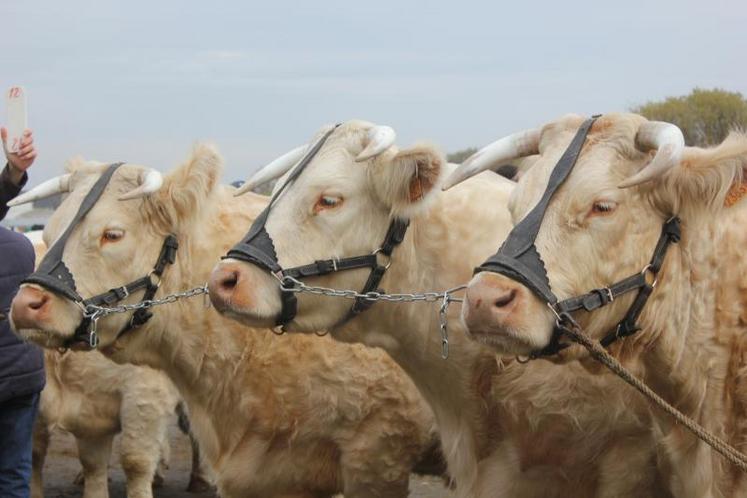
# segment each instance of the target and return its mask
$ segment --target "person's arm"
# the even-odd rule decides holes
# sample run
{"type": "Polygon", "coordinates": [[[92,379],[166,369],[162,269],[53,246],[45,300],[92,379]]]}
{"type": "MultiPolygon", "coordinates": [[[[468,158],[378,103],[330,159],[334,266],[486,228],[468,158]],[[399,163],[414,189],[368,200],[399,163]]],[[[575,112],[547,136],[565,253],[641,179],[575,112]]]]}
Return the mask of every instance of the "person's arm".
{"type": "Polygon", "coordinates": [[[17,195],[25,184],[28,178],[26,171],[34,161],[36,154],[31,130],[25,130],[23,135],[18,153],[14,153],[8,152],[6,147],[7,131],[5,128],[0,128],[0,135],[8,162],[0,174],[0,221],[4,218],[7,213],[8,209],[7,203],[17,195]]]}
{"type": "Polygon", "coordinates": [[[24,185],[26,184],[28,177],[25,171],[21,172],[20,176],[15,172],[10,164],[7,164],[0,174],[0,221],[4,218],[7,213],[8,209],[7,203],[19,194],[24,185]]]}

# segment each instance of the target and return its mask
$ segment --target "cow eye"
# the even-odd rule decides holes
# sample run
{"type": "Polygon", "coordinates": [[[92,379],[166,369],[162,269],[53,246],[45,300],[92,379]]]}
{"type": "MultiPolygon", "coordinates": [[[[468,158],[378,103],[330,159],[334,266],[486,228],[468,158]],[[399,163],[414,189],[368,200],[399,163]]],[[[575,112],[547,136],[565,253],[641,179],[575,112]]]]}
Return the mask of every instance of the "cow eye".
{"type": "Polygon", "coordinates": [[[617,207],[617,203],[610,201],[595,201],[592,207],[592,214],[601,215],[609,214],[613,212],[617,207]]]}
{"type": "Polygon", "coordinates": [[[105,230],[102,236],[102,240],[105,242],[116,242],[120,240],[124,237],[124,231],[117,229],[109,229],[105,230]]]}
{"type": "Polygon", "coordinates": [[[343,202],[343,198],[338,196],[328,195],[323,195],[318,198],[315,204],[314,209],[314,213],[317,213],[323,210],[333,209],[340,206],[343,202]]]}

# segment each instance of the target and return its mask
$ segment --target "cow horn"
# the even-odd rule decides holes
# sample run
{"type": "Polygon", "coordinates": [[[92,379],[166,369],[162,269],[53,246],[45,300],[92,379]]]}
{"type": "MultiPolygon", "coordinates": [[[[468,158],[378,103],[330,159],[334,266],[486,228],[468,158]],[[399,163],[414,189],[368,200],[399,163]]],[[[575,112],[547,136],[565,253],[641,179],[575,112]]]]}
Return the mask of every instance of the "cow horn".
{"type": "Polygon", "coordinates": [[[70,191],[70,181],[72,174],[67,173],[53,178],[43,182],[34,188],[18,196],[6,204],[10,207],[49,197],[59,193],[65,193],[70,191]]]}
{"type": "Polygon", "coordinates": [[[396,133],[392,127],[378,125],[369,129],[368,134],[368,142],[363,150],[357,156],[355,160],[357,162],[362,162],[377,156],[389,149],[396,142],[396,133]]]}
{"type": "Polygon", "coordinates": [[[447,178],[441,189],[446,190],[479,173],[488,169],[503,165],[510,161],[539,153],[539,143],[542,129],[532,129],[516,133],[502,138],[484,147],[468,158],[447,178]]]}
{"type": "Polygon", "coordinates": [[[656,154],[649,164],[636,174],[620,183],[618,188],[626,188],[644,183],[657,177],[679,164],[685,145],[684,137],[680,128],[673,124],[664,122],[650,121],[641,125],[635,137],[636,147],[643,151],[656,150],[656,154]]]}
{"type": "Polygon", "coordinates": [[[140,173],[139,178],[139,185],[135,188],[119,197],[120,201],[128,200],[146,196],[156,192],[160,189],[163,183],[163,175],[155,169],[149,168],[140,173]]]}
{"type": "Polygon", "coordinates": [[[233,196],[238,196],[243,194],[258,186],[280,177],[287,173],[303,156],[309,145],[305,144],[291,150],[288,152],[278,157],[268,164],[252,175],[253,176],[237,189],[233,196]]]}

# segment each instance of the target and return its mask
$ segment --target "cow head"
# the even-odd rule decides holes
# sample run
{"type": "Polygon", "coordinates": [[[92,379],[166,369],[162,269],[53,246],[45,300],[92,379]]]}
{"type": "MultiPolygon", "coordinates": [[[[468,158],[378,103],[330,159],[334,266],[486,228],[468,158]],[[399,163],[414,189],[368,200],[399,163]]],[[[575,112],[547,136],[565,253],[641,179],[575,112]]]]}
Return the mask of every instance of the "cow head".
{"type": "MultiPolygon", "coordinates": [[[[155,263],[167,234],[176,234],[182,245],[190,243],[179,236],[190,231],[192,225],[198,225],[207,210],[203,208],[221,172],[221,158],[212,147],[201,145],[195,148],[191,158],[183,165],[164,177],[153,169],[127,164],[117,169],[97,202],[72,231],[65,245],[62,260],[73,275],[78,294],[86,299],[149,274],[155,263]]],[[[70,339],[83,318],[82,308],[69,298],[41,285],[27,283],[22,285],[11,306],[11,324],[19,335],[46,347],[60,347],[70,339]]],[[[44,240],[49,247],[60,237],[76,214],[83,199],[108,165],[104,164],[75,160],[68,165],[68,174],[45,183],[16,200],[16,204],[62,191],[68,194],[45,227],[44,240]]],[[[111,344],[132,317],[130,312],[101,318],[97,324],[101,348],[111,344]]],[[[176,278],[174,266],[165,268],[164,281],[176,278]]],[[[138,291],[122,302],[135,303],[142,299],[142,291],[138,291]]]]}
{"type": "MultiPolygon", "coordinates": [[[[394,130],[360,121],[351,121],[341,125],[332,132],[305,169],[274,202],[266,220],[265,228],[273,243],[278,262],[285,269],[314,262],[370,254],[380,247],[393,216],[407,218],[420,208],[430,192],[434,190],[444,163],[443,155],[430,146],[423,145],[401,150],[394,144],[394,130]]],[[[281,311],[281,296],[278,280],[266,270],[252,264],[234,259],[225,259],[215,267],[210,280],[210,296],[216,308],[226,315],[253,326],[274,326],[281,311]]],[[[288,330],[311,331],[328,329],[342,320],[350,309],[352,301],[304,294],[298,296],[297,316],[288,325],[288,330]]],[[[364,268],[304,279],[304,283],[344,289],[362,289],[370,271],[364,268]]],[[[296,163],[304,151],[303,146],[280,158],[256,174],[247,187],[281,174],[296,163]]],[[[314,142],[331,130],[326,126],[317,135],[314,142]]]]}
{"type": "MultiPolygon", "coordinates": [[[[685,147],[680,129],[666,123],[650,122],[638,115],[612,114],[599,118],[590,130],[575,166],[566,180],[551,199],[534,244],[546,268],[552,291],[561,300],[602,288],[644,269],[651,257],[665,221],[676,214],[683,220],[683,242],[668,254],[648,308],[653,307],[666,290],[667,272],[677,257],[673,251],[686,251],[686,241],[699,236],[698,227],[712,221],[715,212],[744,190],[742,177],[747,160],[747,136],[733,132],[720,146],[710,149],[685,147]]],[[[524,354],[542,349],[550,343],[556,317],[547,304],[524,285],[497,273],[481,271],[470,282],[463,307],[463,316],[472,336],[502,352],[524,354]]],[[[524,218],[544,194],[551,172],[584,120],[577,116],[567,116],[540,129],[513,135],[490,145],[465,162],[445,183],[447,188],[495,163],[516,156],[539,152],[539,159],[520,181],[511,198],[510,209],[515,224],[524,218]]],[[[592,336],[602,338],[620,321],[632,303],[635,291],[594,312],[574,315],[592,336]]]]}

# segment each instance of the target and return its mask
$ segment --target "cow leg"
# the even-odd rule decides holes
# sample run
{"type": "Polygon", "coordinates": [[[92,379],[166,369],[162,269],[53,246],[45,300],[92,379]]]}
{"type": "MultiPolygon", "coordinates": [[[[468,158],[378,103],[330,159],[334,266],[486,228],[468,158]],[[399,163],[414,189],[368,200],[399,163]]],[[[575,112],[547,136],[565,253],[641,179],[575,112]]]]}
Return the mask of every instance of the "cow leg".
{"type": "Polygon", "coordinates": [[[91,438],[76,438],[80,460],[83,468],[84,480],[84,485],[83,498],[108,498],[109,494],[108,489],[108,467],[113,439],[113,435],[103,436],[105,437],[91,438]]]}
{"type": "Polygon", "coordinates": [[[190,432],[188,435],[190,440],[192,451],[192,465],[189,483],[187,489],[188,492],[199,493],[205,492],[212,488],[212,487],[204,469],[202,463],[199,445],[195,438],[190,432]]]}
{"type": "Polygon", "coordinates": [[[45,422],[38,417],[34,427],[33,438],[32,463],[31,490],[31,498],[43,498],[43,483],[42,472],[49,444],[50,438],[49,430],[45,422]]]}
{"type": "Polygon", "coordinates": [[[152,498],[152,485],[155,473],[162,455],[168,453],[167,446],[167,430],[168,416],[164,413],[155,404],[144,404],[136,396],[132,399],[124,398],[120,414],[122,429],[120,444],[120,451],[121,463],[127,479],[128,498],[152,498]]]}

